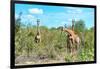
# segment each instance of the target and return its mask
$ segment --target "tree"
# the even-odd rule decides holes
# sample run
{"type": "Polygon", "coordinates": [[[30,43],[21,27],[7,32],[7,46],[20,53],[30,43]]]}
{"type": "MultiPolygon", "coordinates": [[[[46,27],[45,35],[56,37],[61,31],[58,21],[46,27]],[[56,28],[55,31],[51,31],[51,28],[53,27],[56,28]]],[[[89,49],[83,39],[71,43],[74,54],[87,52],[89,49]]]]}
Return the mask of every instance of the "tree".
{"type": "Polygon", "coordinates": [[[94,27],[91,27],[90,30],[93,31],[95,30],[94,27]]]}
{"type": "Polygon", "coordinates": [[[85,24],[83,20],[78,20],[80,21],[76,21],[75,24],[74,28],[77,33],[84,32],[86,28],[85,29],[85,24]]]}
{"type": "Polygon", "coordinates": [[[20,11],[19,16],[15,21],[15,31],[18,32],[21,27],[21,19],[22,11],[21,13],[20,11]]]}
{"type": "Polygon", "coordinates": [[[50,28],[50,30],[57,30],[55,29],[57,28],[54,27],[50,28]]]}

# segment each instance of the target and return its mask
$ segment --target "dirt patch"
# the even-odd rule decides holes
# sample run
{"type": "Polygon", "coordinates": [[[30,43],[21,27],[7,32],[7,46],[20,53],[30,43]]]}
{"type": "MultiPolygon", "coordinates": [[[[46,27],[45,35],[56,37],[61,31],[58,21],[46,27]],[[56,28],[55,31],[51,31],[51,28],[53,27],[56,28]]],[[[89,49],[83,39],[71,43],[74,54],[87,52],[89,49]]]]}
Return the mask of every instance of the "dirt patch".
{"type": "Polygon", "coordinates": [[[15,59],[15,64],[18,65],[28,64],[26,65],[31,64],[47,64],[50,63],[48,64],[53,63],[62,63],[67,62],[63,59],[51,59],[46,56],[39,56],[41,57],[35,56],[27,56],[29,57],[25,56],[20,56],[15,59]]]}

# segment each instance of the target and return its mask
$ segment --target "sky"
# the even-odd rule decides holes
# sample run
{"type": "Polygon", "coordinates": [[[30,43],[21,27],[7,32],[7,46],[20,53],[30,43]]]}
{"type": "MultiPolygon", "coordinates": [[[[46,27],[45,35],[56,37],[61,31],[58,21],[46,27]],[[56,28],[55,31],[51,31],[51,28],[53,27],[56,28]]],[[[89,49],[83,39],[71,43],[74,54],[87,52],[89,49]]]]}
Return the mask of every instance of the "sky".
{"type": "Polygon", "coordinates": [[[21,21],[22,23],[28,25],[26,24],[36,25],[37,18],[38,19],[40,19],[40,25],[43,26],[47,26],[49,28],[63,26],[66,24],[68,26],[70,26],[72,23],[72,19],[74,19],[76,21],[81,20],[79,19],[83,20],[87,28],[90,28],[94,26],[94,8],[89,8],[77,7],[61,6],[53,6],[43,5],[27,4],[15,4],[15,18],[16,20],[19,16],[19,13],[22,12],[21,21]]]}

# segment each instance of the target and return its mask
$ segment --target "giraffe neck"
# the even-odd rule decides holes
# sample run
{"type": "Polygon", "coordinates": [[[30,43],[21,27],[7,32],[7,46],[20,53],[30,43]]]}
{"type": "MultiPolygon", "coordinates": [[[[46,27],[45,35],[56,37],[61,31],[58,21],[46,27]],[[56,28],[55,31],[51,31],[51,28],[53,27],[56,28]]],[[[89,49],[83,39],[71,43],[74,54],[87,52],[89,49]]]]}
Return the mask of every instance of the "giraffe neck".
{"type": "Polygon", "coordinates": [[[40,34],[39,25],[39,21],[37,21],[37,32],[39,36],[40,34]]]}
{"type": "Polygon", "coordinates": [[[69,33],[67,34],[73,35],[74,33],[75,32],[69,29],[65,29],[62,31],[69,33]]]}

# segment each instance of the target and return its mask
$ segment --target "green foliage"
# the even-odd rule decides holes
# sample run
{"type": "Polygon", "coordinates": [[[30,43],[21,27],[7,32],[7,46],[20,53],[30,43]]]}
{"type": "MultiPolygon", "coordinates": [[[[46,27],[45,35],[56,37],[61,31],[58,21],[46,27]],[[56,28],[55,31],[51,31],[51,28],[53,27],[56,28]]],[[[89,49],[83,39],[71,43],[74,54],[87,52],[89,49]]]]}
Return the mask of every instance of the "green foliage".
{"type": "Polygon", "coordinates": [[[85,38],[84,36],[85,40],[83,41],[85,41],[84,46],[80,54],[79,59],[82,61],[93,61],[94,59],[94,30],[92,29],[88,30],[86,30],[85,33],[85,38]]]}
{"type": "Polygon", "coordinates": [[[75,28],[76,33],[84,32],[85,28],[86,28],[85,25],[84,21],[82,20],[78,20],[80,21],[76,21],[75,24],[74,28],[75,28]]]}
{"type": "Polygon", "coordinates": [[[22,11],[21,13],[20,11],[19,16],[16,20],[15,18],[15,32],[18,32],[21,27],[22,22],[21,24],[21,19],[22,11]]]}
{"type": "Polygon", "coordinates": [[[72,61],[72,57],[69,53],[68,55],[65,55],[65,61],[67,62],[71,62],[72,61]]]}
{"type": "MultiPolygon", "coordinates": [[[[66,44],[67,45],[66,41],[67,39],[67,38],[65,33],[63,31],[62,33],[59,26],[56,30],[56,28],[52,28],[50,29],[44,26],[40,26],[41,40],[41,42],[39,43],[35,43],[34,40],[36,33],[36,26],[28,25],[28,27],[22,27],[22,25],[18,23],[20,21],[18,21],[16,25],[16,30],[18,27],[18,30],[16,34],[15,35],[15,54],[16,58],[21,56],[34,57],[36,57],[36,58],[35,58],[32,58],[32,62],[34,62],[33,59],[36,60],[36,59],[37,58],[38,60],[37,61],[45,59],[52,60],[60,61],[58,60],[62,59],[67,62],[72,62],[74,60],[70,54],[71,53],[68,53],[66,52],[67,48],[66,44]]],[[[78,55],[77,53],[78,56],[76,57],[77,61],[93,61],[94,59],[94,31],[93,29],[89,29],[89,30],[85,28],[85,26],[84,21],[80,20],[81,21],[77,21],[75,25],[75,30],[78,32],[83,32],[84,28],[85,29],[84,33],[85,32],[84,38],[85,43],[83,47],[81,47],[81,51],[78,55]]]]}

